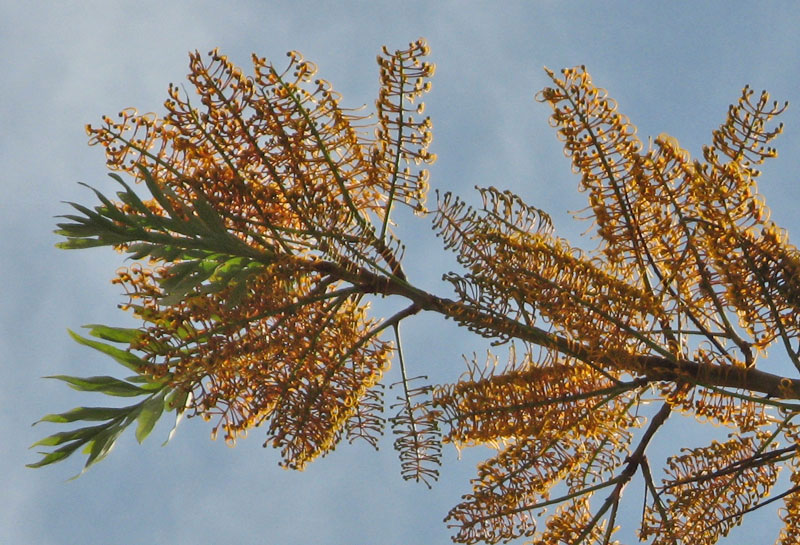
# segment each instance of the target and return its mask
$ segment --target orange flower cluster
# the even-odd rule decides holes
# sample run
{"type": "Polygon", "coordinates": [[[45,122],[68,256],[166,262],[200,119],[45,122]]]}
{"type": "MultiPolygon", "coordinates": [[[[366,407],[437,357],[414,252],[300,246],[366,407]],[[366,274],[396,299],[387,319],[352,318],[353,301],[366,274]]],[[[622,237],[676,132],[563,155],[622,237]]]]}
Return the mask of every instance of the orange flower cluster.
{"type": "Polygon", "coordinates": [[[340,97],[325,80],[315,79],[316,67],[292,51],[287,69],[280,71],[264,59],[253,56],[254,76],[247,76],[215,49],[206,63],[198,52],[190,55],[190,81],[199,98],[192,99],[171,85],[163,119],[125,109],[117,122],[105,117],[100,127],[88,127],[90,143],[104,146],[109,168],[145,180],[160,197],[141,208],[129,202],[114,204],[122,214],[140,217],[143,235],[151,244],[120,244],[121,249],[150,256],[153,272],[137,266],[120,272],[116,282],[126,287],[134,313],[145,322],[147,331],[134,348],[145,351],[154,375],[170,377],[173,387],[192,391],[193,410],[205,418],[219,418],[216,427],[229,442],[252,427],[268,423],[268,443],[281,449],[286,466],[297,468],[332,449],[344,433],[374,442],[383,425],[381,395],[375,388],[391,360],[392,346],[378,338],[382,326],[367,317],[368,304],[362,296],[375,290],[358,282],[367,272],[371,278],[401,276],[399,246],[388,228],[392,204],[397,201],[423,210],[428,173],[418,166],[436,159],[427,150],[431,137],[429,119],[415,120],[409,109],[422,113],[421,95],[429,89],[434,66],[419,59],[429,51],[422,39],[405,50],[379,57],[381,86],[375,136],[368,135],[366,118],[340,107],[340,97]],[[147,220],[156,215],[174,238],[155,232],[147,220]],[[202,236],[188,227],[201,225],[202,236]]]}
{"type": "Polygon", "coordinates": [[[323,239],[316,247],[336,246],[340,252],[357,255],[376,245],[383,251],[382,240],[375,238],[367,213],[376,214],[378,222],[386,222],[387,208],[396,196],[402,196],[416,208],[423,206],[427,172],[401,167],[407,163],[432,162],[436,158],[426,150],[431,140],[429,119],[417,122],[401,106],[415,99],[430,85],[424,79],[434,73],[433,65],[418,61],[428,50],[422,41],[381,61],[382,90],[378,101],[379,121],[375,140],[365,137],[366,119],[340,107],[340,98],[326,81],[314,78],[316,67],[292,51],[288,68],[280,73],[264,59],[253,56],[255,76],[247,77],[224,56],[213,50],[207,66],[198,52],[191,55],[189,79],[199,96],[198,106],[172,85],[165,105],[168,114],[162,119],[124,109],[118,122],[106,117],[101,128],[87,127],[91,143],[105,146],[108,167],[141,177],[141,167],[184,200],[202,194],[225,217],[226,228],[250,244],[298,252],[316,246],[311,241],[323,239]]]}
{"type": "Polygon", "coordinates": [[[592,84],[583,68],[563,71],[564,79],[553,77],[556,87],[543,90],[538,98],[553,105],[553,122],[577,171],[582,174],[581,186],[588,191],[594,219],[603,242],[601,249],[609,261],[633,272],[629,280],[660,300],[659,308],[652,314],[660,332],[651,338],[660,345],[670,347],[675,357],[693,358],[690,336],[709,345],[710,360],[720,364],[753,366],[757,353],[777,337],[787,338],[795,331],[793,302],[789,294],[798,254],[774,225],[766,223],[769,214],[755,189],[756,165],[777,153],[766,145],[781,132],[781,126],[769,131],[765,124],[785,108],[769,102],[766,92],[754,103],[747,87],[737,105],[731,107],[725,124],[714,132],[713,145],[704,150],[706,162],[692,161],[673,138],[663,135],[655,139],[654,147],[645,153],[628,120],[616,111],[616,104],[592,84]],[[744,339],[736,325],[738,320],[752,338],[744,339]],[[755,226],[763,229],[760,237],[754,233],[755,226]]]}
{"type": "Polygon", "coordinates": [[[321,280],[316,274],[297,278],[297,272],[290,264],[275,264],[253,274],[248,281],[249,292],[236,307],[226,305],[233,287],[214,294],[192,293],[168,307],[159,303],[166,294],[158,285],[169,279],[169,269],[160,269],[155,272],[136,268],[120,271],[118,281],[129,290],[130,306],[148,325],[147,334],[139,339],[135,348],[148,354],[152,365],[149,371],[156,376],[170,375],[174,385],[192,390],[193,408],[206,419],[219,418],[213,433],[220,429],[229,443],[252,427],[268,422],[269,444],[280,448],[288,466],[299,468],[316,456],[332,449],[344,431],[358,423],[359,430],[368,424],[360,404],[388,367],[392,351],[390,344],[364,334],[377,324],[365,317],[366,307],[347,297],[327,297],[298,305],[321,280]]]}
{"type": "MultiPolygon", "coordinates": [[[[658,313],[659,307],[651,294],[628,283],[620,271],[569,246],[568,242],[552,235],[548,216],[540,211],[526,205],[514,194],[483,188],[484,206],[480,212],[465,206],[463,202],[446,194],[440,202],[435,223],[447,245],[454,248],[460,262],[471,271],[466,277],[451,273],[444,277],[453,284],[462,302],[466,302],[485,313],[530,323],[535,313],[548,321],[567,337],[581,343],[587,350],[601,354],[640,353],[647,338],[651,316],[658,313]]],[[[510,334],[500,327],[486,331],[486,335],[504,337],[510,334]]],[[[625,358],[618,357],[619,367],[625,367],[625,358]]]]}
{"type": "Polygon", "coordinates": [[[781,518],[784,523],[778,542],[781,545],[793,545],[800,542],[800,471],[795,467],[791,477],[791,482],[795,490],[785,497],[785,506],[781,511],[781,518]]]}
{"type": "MultiPolygon", "coordinates": [[[[486,444],[504,440],[517,440],[539,436],[550,430],[561,430],[591,436],[620,418],[618,405],[628,403],[624,396],[594,411],[595,405],[614,391],[615,381],[584,363],[570,358],[562,361],[533,362],[529,352],[517,363],[513,348],[509,363],[505,368],[497,369],[498,359],[490,354],[488,363],[484,367],[473,361],[469,366],[467,374],[459,382],[437,388],[434,398],[435,403],[442,408],[451,427],[446,439],[458,445],[486,444]]],[[[634,423],[624,416],[620,426],[624,428],[634,423]]]]}
{"type": "Polygon", "coordinates": [[[547,216],[511,194],[485,188],[483,209],[475,210],[447,194],[440,199],[434,226],[468,273],[446,275],[460,299],[449,315],[470,328],[499,342],[517,338],[540,345],[543,356],[536,365],[529,354],[519,367],[512,362],[503,372],[483,372],[473,365],[459,383],[438,388],[435,398],[451,428],[444,438],[459,444],[505,445],[499,455],[481,465],[472,491],[447,519],[458,528],[457,541],[469,543],[535,536],[535,543],[609,542],[622,488],[646,463],[644,448],[673,408],[700,419],[735,428],[733,439],[671,459],[665,493],[659,494],[647,468],[647,487],[656,496],[643,536],[656,536],[658,544],[676,538],[712,544],[773,486],[777,466],[755,462],[777,422],[773,410],[756,398],[712,385],[734,369],[743,390],[758,356],[774,340],[781,339],[798,369],[800,362],[793,345],[798,334],[797,281],[800,259],[782,231],[768,221],[769,213],[755,189],[756,166],[776,152],[767,144],[782,131],[765,125],[784,110],[763,94],[756,102],[747,87],[704,153],[705,162],[692,160],[673,138],[661,134],[647,150],[636,136],[636,130],[605,91],[594,86],[583,67],[564,70],[537,98],[553,107],[552,122],[581,180],[601,242],[598,253],[586,255],[553,235],[547,216]],[[623,462],[616,451],[626,449],[638,420],[630,414],[645,391],[638,380],[662,376],[665,369],[677,378],[656,388],[665,403],[631,458],[623,462]],[[564,504],[537,535],[534,512],[551,503],[564,504]],[[587,500],[596,490],[614,485],[614,490],[593,517],[587,500]],[[568,494],[553,502],[549,495],[558,482],[566,483],[568,494]],[[709,479],[703,476],[726,465],[736,469],[709,479]],[[664,494],[674,498],[669,506],[661,505],[664,494]],[[611,510],[610,526],[600,517],[611,510]],[[663,360],[663,370],[648,365],[663,360]],[[692,362],[691,375],[683,363],[692,362]]]}
{"type": "MultiPolygon", "coordinates": [[[[520,198],[509,191],[501,192],[495,188],[479,188],[484,204],[480,211],[467,206],[465,202],[448,192],[440,197],[433,225],[444,240],[445,247],[453,249],[457,254],[457,259],[472,272],[465,277],[451,273],[444,276],[454,286],[462,301],[487,317],[509,318],[520,323],[529,323],[532,319],[533,303],[525,299],[511,278],[505,279],[496,269],[498,263],[494,256],[496,249],[493,237],[506,236],[513,238],[529,236],[537,232],[548,233],[553,229],[549,216],[541,210],[525,204],[520,198]]],[[[464,316],[464,324],[487,337],[511,338],[513,334],[501,325],[476,323],[470,316],[464,316]]]]}
{"type": "Polygon", "coordinates": [[[584,495],[576,498],[569,502],[559,506],[554,515],[547,520],[546,529],[532,541],[532,545],[570,545],[583,541],[590,543],[602,543],[607,542],[615,544],[619,543],[606,540],[616,528],[607,529],[605,521],[591,526],[593,517],[588,496],[584,495]]]}
{"type": "Polygon", "coordinates": [[[645,229],[646,224],[641,221],[645,217],[659,225],[655,211],[637,206],[644,200],[641,195],[649,189],[638,184],[643,166],[639,153],[643,144],[635,137],[636,129],[623,114],[618,114],[616,102],[608,97],[606,91],[594,86],[588,73],[582,67],[563,70],[564,80],[556,78],[553,72],[547,71],[557,87],[543,89],[537,96],[538,100],[549,103],[555,111],[551,117],[551,125],[558,128],[558,135],[565,147],[565,153],[572,158],[575,171],[582,175],[582,187],[590,192],[590,201],[598,228],[598,232],[606,242],[605,251],[610,263],[627,263],[638,253],[641,235],[636,228],[645,229]]]}
{"type": "Polygon", "coordinates": [[[777,478],[778,471],[774,465],[747,463],[753,456],[760,454],[768,440],[770,434],[758,433],[755,437],[734,435],[724,443],[712,442],[710,446],[696,449],[684,449],[686,453],[668,459],[667,477],[664,481],[664,492],[670,499],[665,511],[666,515],[664,519],[655,506],[648,506],[640,535],[642,539],[656,535],[655,544],[674,543],[677,539],[701,545],[711,545],[739,524],[743,513],[762,498],[768,495],[777,478]]]}
{"type": "Polygon", "coordinates": [[[384,45],[383,56],[378,56],[382,86],[376,103],[379,121],[376,131],[376,146],[373,156],[376,172],[383,175],[382,185],[399,198],[419,212],[424,211],[428,184],[428,171],[424,169],[413,171],[409,168],[400,170],[395,163],[400,160],[416,164],[433,162],[437,158],[427,150],[432,138],[432,126],[429,116],[417,122],[411,114],[423,114],[425,105],[420,101],[414,107],[414,102],[431,89],[430,79],[434,74],[436,65],[419,60],[423,56],[429,55],[430,50],[426,43],[421,40],[410,45],[410,49],[391,54],[384,45]],[[396,149],[387,149],[391,144],[396,149]]]}
{"type": "Polygon", "coordinates": [[[432,387],[428,385],[409,387],[412,380],[426,380],[427,377],[422,376],[403,381],[404,396],[398,396],[398,401],[390,408],[399,409],[396,415],[390,419],[395,437],[394,445],[399,454],[401,465],[401,474],[405,480],[413,479],[418,482],[422,481],[431,489],[431,482],[438,479],[442,443],[439,428],[440,412],[432,407],[431,391],[432,387]]]}
{"type": "Polygon", "coordinates": [[[490,364],[481,369],[475,361],[461,382],[438,389],[434,401],[444,410],[451,429],[445,439],[460,445],[502,443],[506,445],[496,457],[481,464],[478,469],[478,478],[473,481],[473,492],[464,496],[464,501],[449,512],[447,521],[459,528],[456,540],[463,543],[490,542],[535,535],[536,527],[532,512],[548,503],[550,491],[558,482],[565,481],[570,494],[577,493],[610,478],[622,462],[632,436],[629,430],[641,422],[629,412],[633,398],[606,376],[579,361],[533,363],[529,352],[518,364],[512,349],[509,367],[495,373],[497,358],[490,357],[490,364]]]}

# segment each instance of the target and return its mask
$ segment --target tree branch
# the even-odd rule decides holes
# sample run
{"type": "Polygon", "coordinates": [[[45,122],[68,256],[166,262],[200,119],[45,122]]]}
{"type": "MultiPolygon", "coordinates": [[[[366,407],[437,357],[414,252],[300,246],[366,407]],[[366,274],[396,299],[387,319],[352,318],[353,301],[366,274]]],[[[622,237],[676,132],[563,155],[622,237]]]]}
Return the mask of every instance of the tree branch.
{"type": "MultiPolygon", "coordinates": [[[[352,270],[332,262],[319,261],[313,264],[313,269],[336,276],[361,288],[366,293],[402,296],[414,303],[419,309],[438,313],[455,320],[481,327],[543,347],[554,349],[561,353],[589,363],[601,363],[613,368],[619,368],[619,360],[612,355],[595,356],[585,345],[529,324],[524,324],[503,316],[489,315],[465,303],[437,296],[414,286],[404,279],[397,276],[384,277],[363,268],[352,270]]],[[[730,365],[716,365],[652,355],[640,355],[633,358],[633,363],[638,369],[623,368],[629,373],[645,377],[653,382],[681,382],[711,387],[740,389],[779,399],[800,399],[800,379],[794,379],[762,371],[755,368],[730,365]]]]}

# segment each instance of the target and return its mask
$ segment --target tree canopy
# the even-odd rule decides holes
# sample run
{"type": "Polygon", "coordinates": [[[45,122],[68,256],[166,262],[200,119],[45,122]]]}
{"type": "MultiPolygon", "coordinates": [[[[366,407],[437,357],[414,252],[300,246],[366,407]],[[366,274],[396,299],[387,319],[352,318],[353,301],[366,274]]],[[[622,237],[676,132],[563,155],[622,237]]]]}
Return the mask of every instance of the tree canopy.
{"type": "Polygon", "coordinates": [[[474,207],[451,193],[439,194],[429,210],[427,202],[432,126],[421,101],[435,70],[422,39],[403,50],[379,54],[380,89],[373,116],[341,106],[341,98],[302,55],[292,51],[284,69],[253,55],[253,75],[246,75],[218,51],[191,54],[189,80],[196,97],[171,84],[163,118],[128,109],[87,129],[91,143],[102,146],[118,190],[115,200],[95,190],[98,206],[77,205],[58,227],[64,249],[111,246],[135,261],[112,280],[128,294],[123,307],[141,321],[141,328],[88,325],[89,338],[70,332],[77,341],[105,353],[135,374],[131,378],[55,376],[78,390],[138,399],[124,407],[83,407],[43,417],[44,422],[93,424],[50,435],[34,444],[49,449],[30,467],[42,467],[84,451],[87,468],[104,458],[124,430],[134,424],[136,438],[142,442],[165,412],[201,416],[231,444],[253,427],[264,427],[268,446],[279,448],[285,467],[300,469],[344,440],[376,444],[386,426],[394,432],[402,476],[431,485],[438,475],[442,444],[494,446],[497,454],[480,464],[470,490],[446,517],[456,543],[496,542],[526,536],[541,544],[613,543],[624,488],[639,475],[647,497],[637,535],[656,544],[713,544],[757,508],[781,501],[782,545],[800,543],[800,462],[796,416],[800,408],[800,254],[774,222],[756,187],[760,163],[777,154],[770,144],[783,128],[769,122],[787,107],[746,87],[697,160],[665,133],[643,143],[629,120],[581,66],[547,74],[553,82],[536,99],[552,108],[551,122],[590,202],[583,215],[593,222],[599,244],[587,252],[556,235],[548,215],[507,190],[479,187],[482,205],[474,207]],[[424,311],[438,313],[501,347],[446,385],[407,373],[398,328],[402,321],[424,311]],[[404,245],[393,230],[392,211],[406,205],[428,221],[462,268],[442,276],[453,288],[447,296],[424,290],[403,272],[404,245]],[[677,441],[663,468],[649,466],[647,449],[670,416],[727,427],[727,438],[696,449],[677,441]],[[403,396],[386,410],[381,378],[394,360],[401,368],[403,396]],[[372,316],[369,302],[384,296],[407,302],[392,316],[372,316]],[[795,370],[766,361],[766,349],[783,350],[795,370]],[[792,473],[788,487],[774,492],[781,467],[792,473]]]}

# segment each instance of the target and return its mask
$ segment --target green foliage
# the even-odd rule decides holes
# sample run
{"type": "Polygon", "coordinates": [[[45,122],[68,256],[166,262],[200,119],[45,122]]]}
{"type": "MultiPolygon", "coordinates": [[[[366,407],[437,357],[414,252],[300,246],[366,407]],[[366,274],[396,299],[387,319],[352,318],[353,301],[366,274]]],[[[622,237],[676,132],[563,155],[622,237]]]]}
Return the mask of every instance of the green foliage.
{"type": "MultiPolygon", "coordinates": [[[[124,380],[108,376],[79,377],[60,375],[48,377],[65,382],[73,389],[84,392],[95,392],[114,397],[142,397],[138,403],[121,407],[77,407],[65,412],[46,415],[34,424],[44,423],[103,422],[98,425],[88,426],[50,435],[34,443],[32,447],[53,447],[49,452],[41,452],[43,458],[27,467],[37,468],[60,461],[79,451],[88,456],[81,474],[107,456],[122,433],[131,424],[136,423],[135,437],[141,443],[149,435],[165,410],[176,413],[176,425],[183,414],[190,392],[170,388],[169,377],[152,378],[139,374],[124,380]]],[[[144,368],[145,362],[131,353],[109,344],[86,338],[70,331],[72,338],[79,342],[109,356],[121,365],[138,373],[144,368]]],[[[117,328],[99,325],[87,325],[90,335],[104,340],[127,345],[139,338],[141,332],[136,329],[117,328]]]]}

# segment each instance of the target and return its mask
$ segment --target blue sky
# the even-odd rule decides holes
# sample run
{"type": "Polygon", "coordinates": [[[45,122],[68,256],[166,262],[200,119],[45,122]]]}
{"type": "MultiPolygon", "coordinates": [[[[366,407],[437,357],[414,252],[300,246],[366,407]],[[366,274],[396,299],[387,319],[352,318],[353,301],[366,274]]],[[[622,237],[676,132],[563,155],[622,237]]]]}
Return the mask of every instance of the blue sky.
{"type": "MultiPolygon", "coordinates": [[[[0,23],[0,160],[4,197],[0,203],[0,362],[5,378],[0,384],[0,474],[4,495],[0,518],[0,543],[74,544],[202,543],[429,544],[450,542],[442,518],[467,490],[480,452],[446,450],[442,480],[432,491],[402,480],[389,435],[377,454],[364,446],[344,445],[300,474],[279,469],[277,453],[261,448],[262,434],[256,429],[233,450],[209,438],[210,428],[199,420],[185,421],[171,444],[160,447],[170,427],[161,424],[143,446],[125,436],[110,457],[76,481],[64,482],[81,469],[78,459],[38,471],[23,467],[37,458],[27,445],[54,429],[29,425],[45,413],[101,402],[39,377],[55,374],[91,375],[117,373],[111,362],[70,340],[65,330],[89,323],[131,325],[130,318],[116,309],[121,294],[108,282],[122,262],[112,251],[56,251],[53,216],[69,211],[62,201],[94,202],[80,181],[111,191],[101,150],[87,147],[83,126],[129,106],[160,113],[168,82],[182,82],[187,71],[187,51],[219,48],[247,70],[251,51],[283,63],[284,53],[294,48],[316,63],[350,106],[372,105],[378,88],[375,56],[383,44],[396,49],[422,35],[428,39],[437,71],[426,111],[434,120],[432,187],[456,192],[475,202],[474,184],[515,190],[530,203],[552,213],[559,233],[574,239],[589,226],[573,221],[568,211],[584,207],[574,176],[547,122],[548,110],[532,98],[548,82],[542,69],[584,64],[638,127],[642,139],[667,131],[697,155],[745,84],[769,90],[775,98],[800,104],[800,7],[791,2],[367,2],[56,1],[3,2],[0,23]]],[[[420,316],[403,324],[406,357],[412,371],[454,381],[464,369],[462,355],[485,350],[485,345],[434,316],[420,316]]],[[[777,143],[781,156],[765,166],[761,189],[778,224],[798,233],[800,109],[792,105],[782,118],[787,130],[777,143]]],[[[424,287],[448,294],[438,280],[452,265],[425,219],[402,217],[409,276],[424,287]]],[[[770,543],[779,530],[773,508],[749,520],[736,536],[770,543]]],[[[680,439],[691,443],[700,439],[676,425],[662,448],[680,439]]],[[[633,486],[625,493],[642,498],[633,486]]]]}

